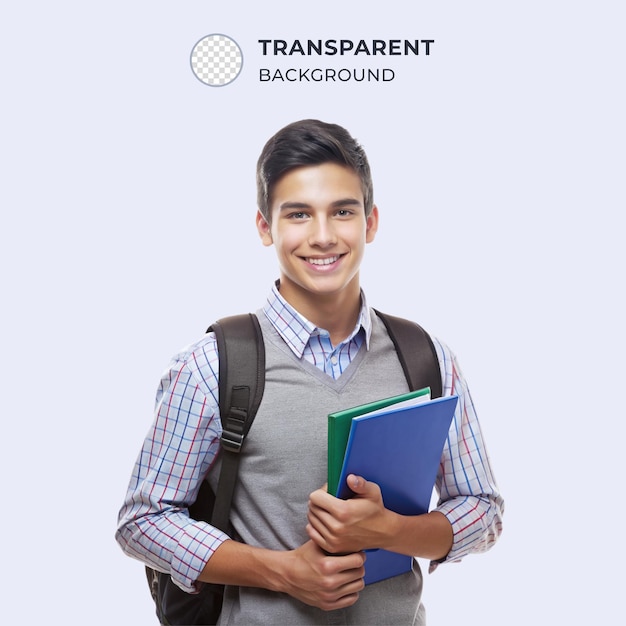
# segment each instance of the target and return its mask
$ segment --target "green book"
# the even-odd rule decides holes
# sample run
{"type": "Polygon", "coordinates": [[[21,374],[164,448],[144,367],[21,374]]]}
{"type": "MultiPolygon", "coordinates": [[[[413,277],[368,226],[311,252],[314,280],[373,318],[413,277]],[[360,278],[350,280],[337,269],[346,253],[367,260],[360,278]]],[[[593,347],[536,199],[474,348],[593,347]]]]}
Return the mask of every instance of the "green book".
{"type": "Polygon", "coordinates": [[[427,387],[419,390],[383,399],[333,413],[328,415],[328,492],[336,497],[338,489],[338,483],[342,468],[351,426],[352,418],[367,415],[372,415],[383,411],[392,405],[396,408],[418,404],[430,400],[430,388],[427,387]]]}

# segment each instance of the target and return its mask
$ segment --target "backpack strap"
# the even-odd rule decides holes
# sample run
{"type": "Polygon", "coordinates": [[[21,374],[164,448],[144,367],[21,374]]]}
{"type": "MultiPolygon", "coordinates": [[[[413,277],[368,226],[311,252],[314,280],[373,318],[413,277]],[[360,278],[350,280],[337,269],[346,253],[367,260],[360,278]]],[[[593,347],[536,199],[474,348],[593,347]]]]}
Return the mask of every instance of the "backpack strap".
{"type": "Polygon", "coordinates": [[[373,309],[384,324],[393,343],[411,391],[430,386],[431,398],[442,397],[442,383],[440,367],[435,348],[430,336],[422,327],[415,323],[405,319],[381,313],[379,310],[373,309]]]}
{"type": "Polygon", "coordinates": [[[265,353],[262,333],[257,317],[253,314],[243,314],[220,319],[206,331],[215,333],[218,348],[219,362],[219,403],[222,426],[221,449],[222,463],[212,516],[211,524],[225,531],[228,529],[230,511],[234,489],[236,483],[241,450],[262,399],[265,381],[265,353]]]}
{"type": "MultiPolygon", "coordinates": [[[[262,398],[265,380],[265,354],[262,334],[256,315],[246,314],[220,319],[206,331],[215,333],[218,348],[219,364],[219,405],[223,431],[221,443],[222,464],[216,495],[207,480],[202,481],[196,501],[189,507],[190,517],[199,520],[208,521],[228,533],[230,510],[234,488],[237,478],[240,451],[262,398]]],[[[220,614],[224,589],[223,585],[203,584],[198,594],[188,594],[173,583],[170,575],[152,569],[146,565],[146,573],[158,617],[161,624],[216,624],[220,614]]]]}

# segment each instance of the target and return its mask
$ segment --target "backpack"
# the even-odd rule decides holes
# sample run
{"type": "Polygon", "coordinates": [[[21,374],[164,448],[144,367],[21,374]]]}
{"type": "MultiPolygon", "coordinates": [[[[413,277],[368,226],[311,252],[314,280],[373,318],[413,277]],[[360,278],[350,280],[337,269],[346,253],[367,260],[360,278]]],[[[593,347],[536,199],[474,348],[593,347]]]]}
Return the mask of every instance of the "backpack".
{"type": "MultiPolygon", "coordinates": [[[[190,518],[207,522],[236,537],[229,525],[229,514],[237,476],[240,453],[261,401],[265,382],[265,356],[263,338],[257,317],[253,314],[243,314],[220,319],[208,328],[206,332],[215,332],[219,361],[219,406],[223,430],[221,441],[222,466],[215,495],[206,479],[202,482],[196,501],[189,509],[190,518]]],[[[165,626],[213,625],[217,623],[222,605],[224,585],[203,583],[198,594],[187,594],[174,583],[170,576],[146,566],[146,574],[160,623],[165,626]]],[[[430,336],[418,325],[405,319],[387,315],[375,310],[386,328],[395,348],[409,387],[411,391],[430,386],[432,399],[442,395],[442,384],[438,359],[430,336]]]]}

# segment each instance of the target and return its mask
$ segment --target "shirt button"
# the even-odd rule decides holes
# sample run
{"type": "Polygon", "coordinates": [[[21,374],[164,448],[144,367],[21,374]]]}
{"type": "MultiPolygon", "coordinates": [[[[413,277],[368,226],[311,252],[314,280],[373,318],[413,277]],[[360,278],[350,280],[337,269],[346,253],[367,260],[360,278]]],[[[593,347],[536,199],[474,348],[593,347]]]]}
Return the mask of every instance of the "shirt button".
{"type": "Polygon", "coordinates": [[[331,359],[330,358],[332,364],[335,365],[337,364],[338,360],[336,356],[332,356],[331,359]]]}

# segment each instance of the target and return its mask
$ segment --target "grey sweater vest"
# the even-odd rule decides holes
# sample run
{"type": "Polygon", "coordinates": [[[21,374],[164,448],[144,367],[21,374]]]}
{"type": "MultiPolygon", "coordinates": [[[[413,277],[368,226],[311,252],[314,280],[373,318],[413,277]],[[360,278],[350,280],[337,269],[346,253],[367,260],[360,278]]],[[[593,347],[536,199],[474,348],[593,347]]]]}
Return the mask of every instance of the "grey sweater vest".
{"type": "MultiPolygon", "coordinates": [[[[327,477],[327,415],[331,412],[408,391],[408,387],[391,341],[383,325],[372,312],[373,325],[369,352],[364,346],[346,370],[336,381],[310,363],[297,359],[260,310],[258,314],[263,332],[266,350],[266,386],[262,402],[244,447],[231,516],[232,524],[245,543],[276,550],[291,550],[309,540],[305,530],[309,494],[325,484],[327,477]]],[[[422,576],[416,561],[413,572],[367,586],[361,593],[358,602],[348,609],[326,612],[304,604],[285,594],[279,594],[260,589],[227,587],[220,624],[395,624],[425,624],[421,601],[422,576]]],[[[212,479],[216,479],[217,471],[212,471],[212,479]]]]}

